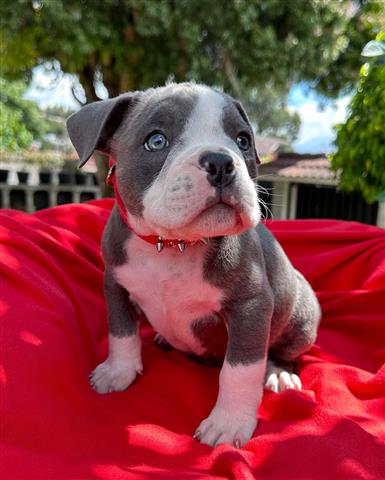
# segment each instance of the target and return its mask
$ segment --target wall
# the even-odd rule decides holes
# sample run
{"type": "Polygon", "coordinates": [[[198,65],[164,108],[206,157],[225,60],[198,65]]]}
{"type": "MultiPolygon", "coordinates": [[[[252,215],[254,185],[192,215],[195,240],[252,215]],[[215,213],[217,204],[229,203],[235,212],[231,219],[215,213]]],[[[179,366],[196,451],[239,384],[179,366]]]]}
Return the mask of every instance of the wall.
{"type": "Polygon", "coordinates": [[[0,208],[12,208],[31,212],[57,205],[68,203],[75,203],[100,198],[100,190],[94,173],[73,172],[56,169],[52,169],[48,170],[34,166],[12,166],[4,163],[0,165],[0,208]]]}

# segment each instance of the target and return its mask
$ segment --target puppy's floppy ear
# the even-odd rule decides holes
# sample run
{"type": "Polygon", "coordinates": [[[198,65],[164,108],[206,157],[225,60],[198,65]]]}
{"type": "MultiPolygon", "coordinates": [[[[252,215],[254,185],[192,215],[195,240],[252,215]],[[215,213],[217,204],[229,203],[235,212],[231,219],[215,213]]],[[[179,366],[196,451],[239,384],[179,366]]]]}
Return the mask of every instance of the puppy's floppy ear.
{"type": "Polygon", "coordinates": [[[134,101],[137,93],[126,93],[114,98],[95,102],[86,105],[68,118],[66,124],[69,136],[79,156],[79,167],[82,167],[88,160],[96,149],[106,153],[110,153],[110,142],[113,135],[121,123],[124,116],[134,101]]]}
{"type": "MultiPolygon", "coordinates": [[[[250,126],[251,128],[251,124],[246,112],[243,107],[241,103],[239,101],[235,101],[235,105],[238,111],[242,117],[250,126]]],[[[254,155],[256,160],[256,164],[259,165],[261,162],[257,153],[255,146],[255,141],[253,141],[254,149],[254,155]]]]}

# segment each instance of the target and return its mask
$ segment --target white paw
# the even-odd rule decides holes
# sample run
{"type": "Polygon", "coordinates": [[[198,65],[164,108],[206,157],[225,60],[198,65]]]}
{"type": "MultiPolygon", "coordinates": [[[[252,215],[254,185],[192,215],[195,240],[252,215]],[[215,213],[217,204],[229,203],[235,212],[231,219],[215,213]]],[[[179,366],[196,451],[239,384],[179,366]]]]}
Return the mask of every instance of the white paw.
{"type": "Polygon", "coordinates": [[[214,407],[209,416],[203,420],[194,434],[194,438],[197,438],[202,443],[213,447],[223,443],[228,443],[233,445],[238,448],[246,444],[251,437],[257,425],[256,416],[256,412],[251,414],[249,413],[229,412],[220,408],[214,407]]]}
{"type": "Polygon", "coordinates": [[[300,391],[302,390],[302,386],[301,381],[298,375],[282,370],[280,372],[276,372],[268,373],[265,383],[265,389],[278,393],[288,389],[292,389],[300,391]]]}
{"type": "Polygon", "coordinates": [[[91,387],[101,394],[109,393],[115,391],[122,391],[132,384],[138,374],[142,374],[142,366],[141,361],[127,363],[127,362],[110,361],[109,357],[106,361],[98,365],[90,375],[90,383],[91,387]]]}

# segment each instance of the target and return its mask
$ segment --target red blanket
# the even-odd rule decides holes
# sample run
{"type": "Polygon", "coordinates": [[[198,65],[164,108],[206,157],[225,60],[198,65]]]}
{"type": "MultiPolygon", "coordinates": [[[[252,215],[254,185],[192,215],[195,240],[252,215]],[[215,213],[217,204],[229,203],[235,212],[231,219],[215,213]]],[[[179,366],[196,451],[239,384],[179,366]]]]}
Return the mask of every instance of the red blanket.
{"type": "Polygon", "coordinates": [[[69,479],[225,479],[384,479],[385,409],[385,348],[384,344],[385,254],[385,231],[356,223],[333,221],[277,221],[267,225],[280,241],[296,267],[305,274],[317,292],[323,309],[323,319],[316,346],[299,360],[299,370],[304,387],[304,392],[266,393],[258,413],[259,423],[253,439],[241,450],[225,444],[214,449],[200,444],[190,436],[198,424],[209,413],[217,394],[219,369],[198,364],[177,351],[166,352],[153,345],[151,328],[145,324],[142,329],[145,374],[125,392],[100,396],[89,387],[87,377],[96,364],[105,358],[107,351],[107,328],[102,286],[103,265],[100,254],[100,238],[113,201],[107,200],[80,205],[66,205],[30,215],[14,211],[3,211],[0,215],[1,332],[0,365],[2,442],[0,476],[5,479],[69,479]]]}

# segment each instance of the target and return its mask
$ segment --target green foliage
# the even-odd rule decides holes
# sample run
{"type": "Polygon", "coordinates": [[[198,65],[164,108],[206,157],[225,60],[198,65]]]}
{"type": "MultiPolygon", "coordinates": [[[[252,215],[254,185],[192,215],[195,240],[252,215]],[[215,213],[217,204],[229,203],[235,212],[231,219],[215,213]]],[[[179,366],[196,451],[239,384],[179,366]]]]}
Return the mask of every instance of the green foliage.
{"type": "Polygon", "coordinates": [[[351,0],[332,1],[328,0],[202,0],[12,0],[12,2],[0,2],[0,17],[2,21],[0,51],[3,59],[1,71],[6,78],[30,79],[32,67],[47,62],[60,66],[57,70],[78,75],[88,102],[99,98],[95,89],[98,79],[103,82],[111,96],[130,90],[140,89],[162,84],[169,79],[180,81],[192,79],[221,87],[255,106],[255,111],[265,111],[257,105],[265,105],[265,98],[272,97],[271,115],[259,120],[260,130],[282,134],[292,138],[298,128],[298,118],[282,112],[290,86],[300,81],[312,81],[324,93],[336,96],[341,89],[352,84],[352,73],[357,68],[359,51],[363,43],[373,37],[385,9],[384,2],[351,0]],[[254,91],[261,92],[261,100],[253,98],[254,91]],[[335,74],[333,68],[336,63],[339,67],[335,74]],[[349,13],[353,6],[355,14],[349,13]]]}
{"type": "Polygon", "coordinates": [[[45,131],[46,125],[35,103],[21,98],[26,89],[25,83],[21,81],[17,81],[9,82],[0,77],[0,148],[11,151],[16,151],[30,146],[33,140],[41,139],[45,131]]]}
{"type": "Polygon", "coordinates": [[[347,0],[333,2],[326,0],[254,0],[177,0],[82,0],[15,0],[0,3],[0,15],[4,22],[1,52],[4,59],[3,72],[8,75],[30,75],[30,69],[38,62],[58,60],[63,71],[84,75],[101,75],[110,93],[115,94],[124,89],[141,88],[163,83],[173,74],[178,81],[193,78],[213,85],[223,85],[228,90],[234,90],[232,68],[242,88],[249,89],[269,83],[270,87],[286,89],[288,84],[302,80],[314,80],[331,75],[331,66],[344,54],[355,54],[355,62],[334,80],[337,90],[342,87],[356,65],[360,49],[357,45],[356,35],[358,27],[360,45],[371,38],[385,9],[382,2],[373,1],[357,2],[357,10],[353,16],[346,14],[354,2],[347,0]]]}
{"type": "MultiPolygon", "coordinates": [[[[340,24],[340,35],[334,38],[334,48],[329,53],[335,58],[328,64],[323,62],[322,58],[324,54],[323,49],[319,50],[321,63],[324,63],[322,71],[317,79],[312,83],[318,92],[328,97],[337,97],[339,94],[354,90],[357,84],[357,70],[362,61],[361,56],[361,47],[371,40],[381,31],[385,28],[385,2],[382,0],[366,0],[347,2],[339,2],[332,0],[328,2],[333,4],[339,9],[339,5],[345,9],[346,21],[343,25],[340,24]],[[352,13],[349,17],[348,12],[352,13]]],[[[328,28],[323,34],[327,34],[328,28]]]]}
{"type": "Polygon", "coordinates": [[[344,124],[337,126],[337,137],[336,141],[337,151],[331,158],[333,169],[340,172],[340,185],[342,189],[349,191],[360,190],[367,201],[371,203],[379,199],[379,196],[385,192],[385,31],[377,37],[378,49],[378,55],[373,56],[374,60],[370,64],[366,64],[361,68],[360,81],[349,108],[350,112],[348,119],[344,124]]]}

